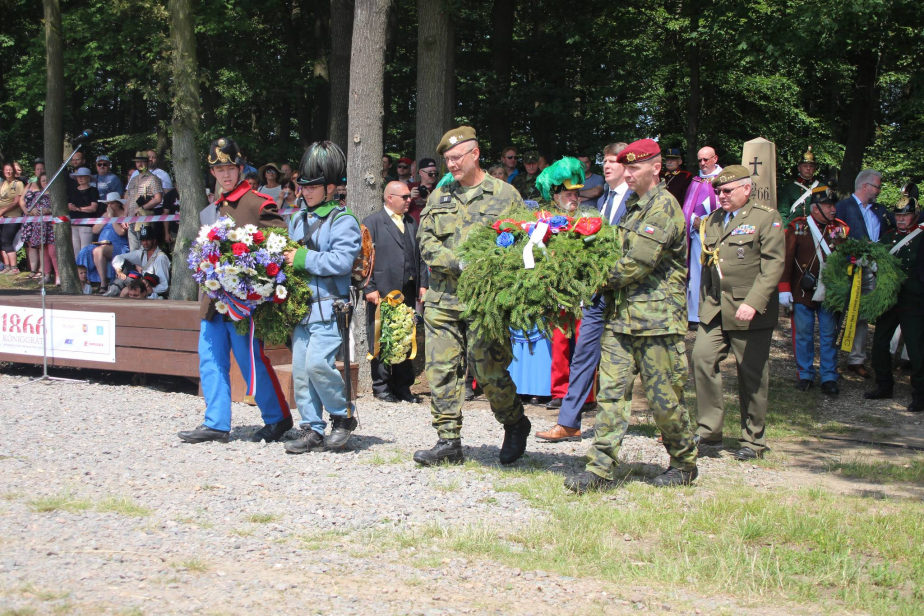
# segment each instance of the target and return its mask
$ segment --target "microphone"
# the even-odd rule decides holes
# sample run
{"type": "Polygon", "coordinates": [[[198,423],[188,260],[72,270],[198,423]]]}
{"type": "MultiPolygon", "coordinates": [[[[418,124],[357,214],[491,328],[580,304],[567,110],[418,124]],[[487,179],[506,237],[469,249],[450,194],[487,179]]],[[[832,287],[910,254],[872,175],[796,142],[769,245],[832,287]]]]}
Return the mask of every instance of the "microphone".
{"type": "Polygon", "coordinates": [[[81,134],[74,138],[71,142],[74,145],[82,143],[89,140],[94,132],[90,129],[85,129],[81,134]]]}

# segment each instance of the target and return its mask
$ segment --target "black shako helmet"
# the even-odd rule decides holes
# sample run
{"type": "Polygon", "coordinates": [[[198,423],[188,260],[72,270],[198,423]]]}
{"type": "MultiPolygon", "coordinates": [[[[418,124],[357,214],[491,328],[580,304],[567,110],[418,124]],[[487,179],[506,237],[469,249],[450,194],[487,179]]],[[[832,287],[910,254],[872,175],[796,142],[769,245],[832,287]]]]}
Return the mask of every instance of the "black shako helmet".
{"type": "Polygon", "coordinates": [[[327,185],[339,185],[343,183],[346,170],[346,159],[344,153],[337,145],[330,141],[312,143],[306,150],[299,165],[299,175],[297,183],[302,186],[327,185]]]}

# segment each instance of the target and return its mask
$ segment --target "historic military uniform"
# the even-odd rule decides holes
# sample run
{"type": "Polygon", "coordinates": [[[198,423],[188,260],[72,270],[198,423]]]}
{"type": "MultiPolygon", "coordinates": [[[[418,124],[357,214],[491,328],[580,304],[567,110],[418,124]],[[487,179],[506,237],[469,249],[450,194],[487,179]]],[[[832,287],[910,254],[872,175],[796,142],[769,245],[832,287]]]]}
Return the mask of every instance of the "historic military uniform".
{"type": "MultiPolygon", "coordinates": [[[[237,332],[235,324],[228,316],[216,313],[215,301],[204,295],[200,300],[199,370],[201,387],[206,404],[204,423],[194,430],[179,432],[179,438],[187,442],[196,443],[214,440],[228,443],[231,426],[231,391],[229,378],[230,360],[232,352],[249,387],[251,374],[255,375],[256,387],[255,401],[260,410],[265,426],[251,436],[251,440],[271,442],[278,440],[293,426],[291,412],[271,362],[267,357],[261,340],[254,338],[252,355],[248,337],[237,332]]],[[[239,228],[246,226],[285,228],[285,222],[279,214],[275,202],[266,196],[253,192],[247,182],[241,178],[237,187],[217,200],[218,215],[232,217],[239,228]]],[[[211,167],[243,164],[237,144],[232,139],[222,138],[211,143],[207,160],[211,167]]]]}
{"type": "MultiPolygon", "coordinates": [[[[510,345],[500,345],[485,338],[472,320],[462,319],[464,307],[457,296],[459,276],[464,266],[454,252],[465,240],[472,230],[508,217],[515,207],[525,207],[519,194],[507,183],[486,174],[479,184],[467,187],[454,180],[437,187],[429,196],[418,233],[421,257],[430,269],[430,285],[424,297],[425,309],[426,372],[431,391],[431,414],[440,440],[436,447],[453,447],[452,454],[435,459],[415,454],[415,460],[426,465],[444,460],[458,462],[462,461],[460,438],[462,418],[464,363],[468,365],[489,401],[496,419],[505,426],[505,447],[512,429],[517,428],[517,439],[521,428],[529,429],[523,407],[507,368],[512,358],[510,345]]],[[[439,154],[467,141],[476,141],[475,130],[469,127],[461,127],[447,132],[436,149],[439,154]]],[[[506,447],[501,449],[501,463],[512,463],[523,453],[505,452],[506,447]]]]}
{"type": "MultiPolygon", "coordinates": [[[[890,343],[896,330],[900,325],[901,331],[911,364],[912,401],[907,410],[911,412],[924,412],[924,257],[921,253],[924,248],[924,225],[912,224],[904,233],[893,227],[881,234],[879,242],[890,248],[890,252],[901,261],[901,269],[907,277],[900,290],[896,304],[877,319],[871,355],[871,364],[875,374],[877,389],[864,395],[869,399],[892,398],[894,382],[892,370],[890,343]]],[[[916,214],[917,199],[906,194],[902,196],[896,205],[890,208],[893,214],[916,214]]]]}
{"type": "MultiPolygon", "coordinates": [[[[660,176],[665,183],[667,189],[682,206],[684,202],[687,190],[692,182],[693,176],[690,172],[680,168],[673,171],[669,171],[663,166],[660,176]]],[[[663,155],[663,159],[677,159],[682,161],[681,153],[679,148],[670,148],[663,155]]]]}
{"type": "MultiPolygon", "coordinates": [[[[792,181],[781,186],[778,192],[777,207],[783,221],[789,222],[798,217],[804,217],[810,215],[810,209],[812,190],[822,185],[824,182],[816,176],[808,180],[797,174],[792,181]]],[[[817,163],[810,145],[798,164],[812,164],[817,170],[817,163]]]]}
{"type": "MultiPolygon", "coordinates": [[[[720,365],[731,349],[737,362],[742,432],[738,457],[759,457],[766,447],[764,429],[769,381],[769,353],[773,328],[777,324],[779,308],[777,286],[784,270],[785,241],[779,212],[749,200],[732,216],[720,207],[705,219],[701,227],[703,266],[699,311],[700,322],[692,355],[698,408],[698,437],[704,444],[721,444],[724,416],[723,392],[720,365]],[[743,303],[757,311],[751,322],[738,320],[735,313],[743,303]]],[[[713,187],[750,178],[750,172],[741,165],[732,165],[713,178],[713,187]]]]}
{"type": "MultiPolygon", "coordinates": [[[[850,228],[840,219],[824,220],[822,212],[813,207],[813,214],[809,217],[796,217],[785,229],[786,249],[784,271],[778,287],[782,304],[793,305],[792,326],[794,337],[794,351],[800,390],[805,391],[811,387],[815,378],[814,358],[815,352],[814,338],[816,316],[818,323],[819,341],[820,379],[823,392],[830,395],[838,394],[837,350],[836,341],[838,320],[836,315],[822,306],[824,288],[821,284],[821,267],[835,246],[846,241],[850,228]]],[[[836,198],[827,186],[820,186],[813,190],[812,204],[834,204],[836,198]]]]}
{"type": "MultiPolygon", "coordinates": [[[[588,450],[586,472],[601,478],[599,482],[587,477],[566,481],[566,488],[580,492],[612,481],[619,449],[627,430],[631,413],[632,390],[636,376],[640,373],[648,405],[662,436],[663,443],[670,456],[670,469],[655,481],[659,485],[686,484],[696,478],[696,450],[690,416],[684,404],[684,387],[688,372],[684,338],[686,328],[686,237],[684,219],[680,205],[661,181],[643,195],[634,194],[627,200],[627,210],[618,227],[622,243],[622,254],[606,284],[607,302],[615,307],[606,324],[601,344],[600,383],[594,441],[588,450]]],[[[661,153],[656,142],[646,139],[631,144],[619,154],[617,161],[625,165],[654,159],[661,153]]]]}

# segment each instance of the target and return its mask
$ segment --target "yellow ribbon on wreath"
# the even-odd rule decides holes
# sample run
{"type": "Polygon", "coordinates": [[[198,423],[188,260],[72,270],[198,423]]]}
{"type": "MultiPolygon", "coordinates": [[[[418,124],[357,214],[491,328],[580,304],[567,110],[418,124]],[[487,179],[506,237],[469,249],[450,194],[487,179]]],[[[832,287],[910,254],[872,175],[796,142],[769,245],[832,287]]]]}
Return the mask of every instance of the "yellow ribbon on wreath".
{"type": "Polygon", "coordinates": [[[841,350],[846,351],[850,351],[852,347],[855,336],[861,297],[862,267],[859,265],[850,264],[847,269],[848,275],[853,275],[849,300],[847,306],[847,311],[844,318],[844,326],[842,332],[841,350]]]}
{"type": "MultiPolygon", "coordinates": [[[[381,302],[376,305],[374,325],[374,342],[373,353],[367,355],[367,361],[379,357],[380,351],[381,325],[381,302]]],[[[390,306],[395,307],[404,303],[404,294],[397,290],[393,290],[382,301],[387,302],[390,306]]],[[[417,351],[416,332],[412,337],[412,349],[408,359],[413,360],[416,356],[417,351]]]]}

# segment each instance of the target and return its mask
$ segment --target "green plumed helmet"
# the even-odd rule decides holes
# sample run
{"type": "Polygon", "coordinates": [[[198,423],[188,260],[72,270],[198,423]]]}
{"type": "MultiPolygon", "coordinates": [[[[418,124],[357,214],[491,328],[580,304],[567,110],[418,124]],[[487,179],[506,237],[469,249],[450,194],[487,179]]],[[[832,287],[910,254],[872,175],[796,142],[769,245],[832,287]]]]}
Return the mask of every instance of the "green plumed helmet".
{"type": "Polygon", "coordinates": [[[574,157],[564,157],[543,170],[538,176],[535,181],[536,188],[540,191],[544,199],[549,200],[554,193],[561,187],[566,190],[575,190],[583,187],[585,179],[585,169],[583,163],[574,157]]]}

